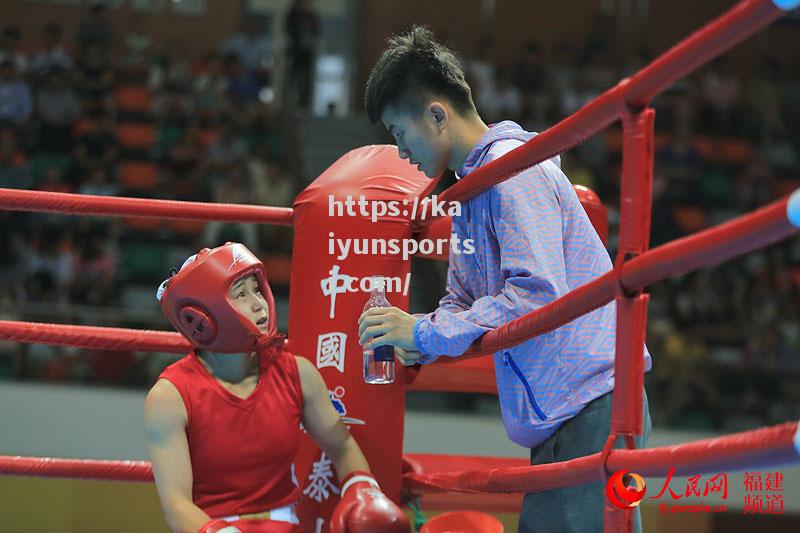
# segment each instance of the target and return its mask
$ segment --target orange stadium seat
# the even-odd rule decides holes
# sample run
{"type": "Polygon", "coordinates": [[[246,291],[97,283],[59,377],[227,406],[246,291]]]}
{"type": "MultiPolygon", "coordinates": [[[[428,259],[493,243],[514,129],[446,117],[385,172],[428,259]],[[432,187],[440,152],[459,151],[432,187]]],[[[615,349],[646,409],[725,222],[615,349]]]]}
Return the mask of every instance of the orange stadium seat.
{"type": "Polygon", "coordinates": [[[137,150],[146,150],[151,148],[154,142],[155,136],[154,128],[152,124],[124,123],[119,123],[117,127],[117,135],[121,146],[125,148],[137,150]]]}
{"type": "Polygon", "coordinates": [[[115,99],[119,110],[123,112],[140,113],[147,113],[151,110],[152,96],[150,91],[147,87],[137,86],[120,86],[115,91],[115,99]]]}
{"type": "Polygon", "coordinates": [[[718,161],[719,157],[716,141],[710,137],[698,135],[692,138],[691,145],[703,159],[710,162],[714,162],[718,161]]]}
{"type": "Polygon", "coordinates": [[[753,156],[753,146],[749,141],[738,139],[729,138],[718,141],[717,146],[720,160],[724,163],[736,165],[746,165],[752,162],[753,156]]]}
{"type": "Polygon", "coordinates": [[[674,206],[672,212],[672,216],[675,223],[682,232],[689,234],[705,229],[708,225],[707,214],[705,209],[700,206],[688,205],[674,206]]]}
{"type": "Polygon", "coordinates": [[[218,130],[212,128],[208,129],[205,129],[200,132],[199,137],[204,146],[207,147],[211,145],[215,141],[219,135],[218,130]]]}
{"type": "Polygon", "coordinates": [[[91,119],[85,117],[78,120],[75,124],[72,132],[74,137],[79,137],[87,133],[91,130],[92,124],[91,119]]]}
{"type": "Polygon", "coordinates": [[[152,191],[156,189],[158,184],[158,170],[156,166],[150,163],[126,162],[121,165],[120,170],[120,183],[124,189],[139,191],[152,191]]]}

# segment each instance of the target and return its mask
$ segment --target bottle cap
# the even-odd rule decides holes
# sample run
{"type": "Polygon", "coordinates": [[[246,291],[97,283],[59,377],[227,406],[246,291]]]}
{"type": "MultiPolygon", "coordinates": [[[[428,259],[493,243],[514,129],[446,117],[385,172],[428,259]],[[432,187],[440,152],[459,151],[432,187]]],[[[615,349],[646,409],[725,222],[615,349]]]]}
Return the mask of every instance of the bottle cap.
{"type": "Polygon", "coordinates": [[[386,282],[385,277],[380,275],[374,275],[369,277],[370,283],[370,292],[385,292],[386,282]]]}

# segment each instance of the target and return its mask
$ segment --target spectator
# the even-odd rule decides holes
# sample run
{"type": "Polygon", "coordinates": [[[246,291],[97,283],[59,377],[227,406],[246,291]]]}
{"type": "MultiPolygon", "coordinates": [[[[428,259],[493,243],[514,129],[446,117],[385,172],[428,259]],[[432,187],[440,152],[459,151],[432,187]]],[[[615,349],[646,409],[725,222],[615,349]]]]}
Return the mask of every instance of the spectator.
{"type": "Polygon", "coordinates": [[[244,135],[249,153],[254,153],[260,146],[265,148],[266,159],[273,161],[281,161],[285,156],[285,149],[284,137],[277,123],[278,118],[273,107],[266,105],[254,105],[250,109],[245,126],[244,135]]]}
{"type": "Polygon", "coordinates": [[[94,226],[88,229],[85,234],[80,236],[72,268],[73,278],[71,285],[71,300],[76,303],[104,306],[112,304],[116,296],[115,286],[117,270],[117,255],[114,244],[109,235],[107,227],[94,226]]]}
{"type": "Polygon", "coordinates": [[[72,271],[73,257],[68,237],[62,225],[49,223],[41,227],[26,243],[25,257],[26,261],[25,272],[26,279],[25,286],[28,300],[39,303],[45,302],[66,303],[72,278],[72,271]]]}
{"type": "Polygon", "coordinates": [[[737,205],[741,208],[749,210],[755,209],[761,207],[773,198],[774,176],[774,170],[766,158],[757,153],[755,159],[749,166],[745,168],[743,174],[735,181],[734,190],[737,205]]]}
{"type": "Polygon", "coordinates": [[[103,2],[97,1],[92,6],[87,17],[80,21],[77,32],[76,38],[76,42],[79,54],[82,54],[88,47],[97,46],[102,50],[113,52],[116,45],[114,32],[110,22],[107,17],[107,7],[103,2]]]}
{"type": "Polygon", "coordinates": [[[210,196],[206,183],[203,179],[204,168],[203,161],[203,144],[199,137],[199,132],[196,126],[191,126],[186,131],[170,148],[165,163],[166,185],[165,190],[167,197],[171,199],[198,201],[210,201],[210,196]]]}
{"type": "Polygon", "coordinates": [[[591,88],[598,94],[611,88],[618,80],[615,72],[611,65],[608,57],[608,53],[604,46],[592,46],[585,49],[581,64],[580,69],[585,72],[591,88]]]}
{"type": "MultiPolygon", "coordinates": [[[[64,307],[67,303],[72,279],[72,264],[73,258],[68,234],[64,229],[63,221],[53,220],[35,229],[32,235],[27,237],[25,243],[23,265],[24,280],[22,285],[26,301],[39,305],[47,304],[32,316],[25,316],[29,320],[34,319],[50,321],[54,318],[66,313],[64,307]]],[[[70,348],[39,345],[28,345],[23,369],[28,376],[53,381],[65,381],[72,376],[71,369],[75,361],[70,348]]]]}
{"type": "Polygon", "coordinates": [[[482,103],[485,111],[489,120],[493,122],[505,119],[516,121],[521,121],[523,114],[524,104],[522,92],[513,84],[512,74],[509,69],[505,67],[501,67],[497,71],[496,79],[494,85],[495,93],[484,95],[492,97],[485,99],[482,103]]]}
{"type": "MultiPolygon", "coordinates": [[[[248,202],[263,205],[285,207],[291,207],[295,194],[292,178],[283,167],[286,158],[275,158],[268,143],[255,144],[253,156],[248,159],[248,168],[252,189],[252,199],[248,202]]],[[[268,224],[258,225],[259,231],[259,236],[262,248],[275,252],[284,252],[289,253],[291,249],[291,229],[287,227],[268,224]]]]}
{"type": "Polygon", "coordinates": [[[36,103],[40,127],[40,139],[39,146],[41,150],[62,152],[71,150],[72,136],[72,130],[81,113],[80,102],[75,92],[67,82],[66,73],[61,66],[54,66],[47,75],[45,85],[38,90],[36,97],[36,103]]]}
{"type": "MultiPolygon", "coordinates": [[[[265,205],[287,207],[291,206],[295,193],[291,178],[283,167],[283,160],[276,160],[272,158],[267,144],[258,144],[253,155],[248,161],[248,173],[251,179],[253,200],[258,204],[265,205]]],[[[277,229],[281,226],[273,225],[264,225],[263,229],[272,228],[277,229]]]]}
{"type": "MultiPolygon", "coordinates": [[[[253,185],[248,166],[245,161],[241,159],[232,164],[225,173],[225,180],[214,184],[212,190],[212,201],[219,203],[241,204],[252,203],[253,185]]],[[[216,247],[229,241],[234,242],[242,242],[252,250],[258,250],[257,231],[256,225],[247,223],[225,223],[214,221],[207,223],[204,239],[205,245],[209,247],[216,247]]]]}
{"type": "MultiPolygon", "coordinates": [[[[656,160],[666,179],[674,184],[675,182],[684,183],[693,180],[697,175],[704,162],[701,156],[691,144],[690,131],[684,128],[680,128],[674,132],[665,145],[656,152],[656,160]]],[[[693,191],[687,191],[689,195],[693,191]]]]}
{"type": "Polygon", "coordinates": [[[247,143],[237,130],[236,126],[230,120],[224,120],[219,128],[219,136],[209,145],[207,156],[207,168],[208,172],[207,179],[213,189],[219,181],[227,180],[227,173],[236,165],[245,160],[248,154],[247,143]]]}
{"type": "Polygon", "coordinates": [[[646,47],[640,47],[633,55],[632,57],[629,57],[626,65],[623,70],[624,76],[630,76],[635,74],[653,61],[654,57],[651,51],[646,47]]]}
{"type": "Polygon", "coordinates": [[[540,46],[534,42],[530,42],[525,46],[525,51],[513,67],[513,77],[514,83],[522,93],[523,103],[523,115],[534,124],[539,125],[544,123],[547,106],[547,98],[546,89],[547,75],[545,65],[540,46]]]}
{"type": "Polygon", "coordinates": [[[84,108],[90,113],[96,112],[109,113],[114,111],[114,104],[111,91],[114,83],[114,70],[106,50],[97,44],[91,44],[86,46],[77,61],[74,76],[74,84],[83,101],[84,108]]]}
{"type": "Polygon", "coordinates": [[[158,123],[181,124],[184,129],[193,114],[195,106],[192,95],[184,93],[171,87],[167,87],[159,92],[153,100],[152,109],[152,113],[158,123]]]}
{"type": "Polygon", "coordinates": [[[673,199],[670,193],[668,182],[663,173],[656,167],[653,178],[653,199],[651,215],[651,225],[650,246],[655,247],[671,240],[679,236],[672,218],[672,209],[674,205],[673,199]]]}
{"type": "Polygon", "coordinates": [[[0,34],[0,63],[11,60],[20,74],[25,74],[28,67],[28,56],[21,46],[22,33],[18,25],[8,25],[0,34]]]}
{"type": "MultiPolygon", "coordinates": [[[[42,344],[31,344],[26,347],[24,358],[25,362],[23,366],[24,370],[23,377],[28,377],[49,382],[62,383],[80,378],[79,374],[75,372],[77,360],[75,353],[77,349],[63,346],[50,346],[42,344]]],[[[44,283],[53,283],[49,281],[44,283]]]]}
{"type": "Polygon", "coordinates": [[[496,74],[496,64],[492,57],[493,42],[490,38],[485,38],[480,42],[477,52],[475,56],[466,61],[465,70],[465,75],[469,84],[472,88],[476,103],[488,101],[496,92],[495,84],[496,74]]]}
{"type": "Polygon", "coordinates": [[[151,58],[152,37],[150,33],[145,29],[141,18],[137,17],[131,25],[131,29],[127,34],[125,38],[125,64],[130,66],[143,67],[147,65],[151,58]]]}
{"type": "Polygon", "coordinates": [[[656,124],[657,129],[677,136],[682,135],[688,136],[695,128],[695,122],[698,111],[698,91],[691,80],[683,80],[657,97],[655,106],[658,117],[656,124]]]}
{"type": "Polygon", "coordinates": [[[128,385],[131,381],[136,379],[136,375],[139,365],[141,356],[135,352],[127,350],[81,349],[75,359],[81,361],[86,368],[86,380],[93,384],[112,385],[128,385]]]}
{"type": "Polygon", "coordinates": [[[800,54],[798,54],[791,69],[787,69],[787,73],[783,78],[781,85],[781,91],[782,101],[779,105],[786,126],[788,131],[788,137],[794,144],[794,149],[800,154],[800,54]]]}
{"type": "Polygon", "coordinates": [[[314,60],[321,27],[319,17],[313,9],[310,0],[295,0],[285,20],[285,29],[289,38],[288,58],[289,62],[289,95],[296,98],[296,102],[302,109],[309,106],[312,92],[314,60]]]}
{"type": "Polygon", "coordinates": [[[191,119],[193,107],[191,98],[177,91],[165,90],[154,100],[153,113],[157,121],[156,127],[155,150],[158,157],[167,154],[172,144],[184,134],[191,119]]]}
{"type": "Polygon", "coordinates": [[[103,168],[96,168],[88,174],[79,187],[78,193],[87,195],[110,196],[116,196],[118,193],[118,187],[112,180],[107,170],[103,168]]]}
{"type": "Polygon", "coordinates": [[[700,86],[702,101],[700,124],[705,127],[705,132],[712,133],[716,135],[733,135],[737,133],[736,116],[740,106],[743,93],[741,80],[733,73],[730,61],[727,56],[719,56],[705,71],[701,79],[700,86]]]}
{"type": "Polygon", "coordinates": [[[230,81],[226,73],[221,56],[212,53],[207,59],[202,70],[196,74],[193,84],[193,99],[196,106],[196,115],[198,120],[208,123],[213,123],[219,120],[232,106],[228,94],[230,81]]]}
{"type": "Polygon", "coordinates": [[[663,405],[659,410],[661,423],[667,426],[704,430],[719,429],[722,424],[722,416],[725,411],[725,404],[720,397],[711,375],[704,372],[698,372],[697,368],[707,360],[707,351],[703,343],[688,336],[684,336],[674,331],[668,337],[663,353],[664,365],[661,375],[666,385],[662,390],[663,405]]]}
{"type": "Polygon", "coordinates": [[[269,86],[271,81],[271,75],[274,64],[274,45],[268,31],[266,22],[256,17],[250,17],[244,23],[244,28],[225,42],[220,46],[220,53],[224,55],[230,54],[235,55],[248,74],[254,74],[260,86],[269,86]]]}
{"type": "MultiPolygon", "coordinates": [[[[21,300],[25,297],[22,289],[25,277],[23,261],[23,254],[25,243],[22,233],[13,229],[20,226],[21,222],[19,214],[11,211],[1,211],[0,216],[0,227],[5,228],[0,233],[0,248],[3,252],[0,256],[0,301],[4,302],[3,308],[10,307],[4,304],[10,300],[21,300]]],[[[8,187],[0,181],[0,187],[8,187]]],[[[5,315],[4,320],[11,319],[5,315]]],[[[2,169],[2,163],[0,163],[0,169],[2,169]]]]}
{"type": "Polygon", "coordinates": [[[237,57],[233,53],[225,56],[223,61],[226,74],[228,77],[228,95],[231,102],[243,106],[258,102],[260,95],[261,87],[255,74],[248,72],[242,65],[237,57]]]}
{"type": "Polygon", "coordinates": [[[74,158],[79,179],[82,180],[96,170],[114,171],[113,167],[119,157],[119,147],[115,132],[115,122],[110,115],[101,114],[94,116],[91,120],[90,130],[76,140],[74,148],[74,158]]]}
{"type": "Polygon", "coordinates": [[[562,118],[575,112],[599,95],[599,92],[593,88],[589,71],[583,71],[576,75],[576,84],[562,91],[560,97],[560,115],[562,118]]]}
{"type": "MultiPolygon", "coordinates": [[[[74,192],[75,188],[73,183],[66,179],[65,173],[60,166],[56,164],[45,166],[45,168],[40,181],[35,185],[35,189],[43,191],[70,193],[74,192]]],[[[42,217],[46,220],[60,220],[64,217],[60,215],[40,214],[36,214],[35,217],[42,217]]]]}
{"type": "Polygon", "coordinates": [[[4,124],[19,127],[25,126],[33,111],[33,101],[30,87],[27,82],[21,79],[15,64],[12,60],[7,59],[0,62],[0,127],[4,124]]]}
{"type": "Polygon", "coordinates": [[[30,69],[32,74],[37,81],[41,80],[56,68],[60,69],[65,72],[69,72],[72,67],[72,59],[62,45],[62,29],[60,25],[51,21],[43,27],[42,34],[42,44],[40,49],[32,59],[30,69]]]}
{"type": "Polygon", "coordinates": [[[780,64],[775,58],[767,57],[762,61],[761,70],[757,76],[750,82],[747,94],[749,108],[753,110],[759,118],[759,130],[758,139],[765,143],[775,139],[788,137],[788,130],[781,115],[782,87],[780,76],[780,64]]]}
{"type": "Polygon", "coordinates": [[[525,95],[543,92],[546,81],[546,77],[545,64],[541,52],[540,46],[534,42],[530,42],[526,45],[524,53],[517,62],[513,69],[514,83],[525,95]]]}
{"type": "Polygon", "coordinates": [[[18,151],[17,140],[15,133],[10,129],[0,131],[0,187],[4,188],[27,189],[31,187],[32,183],[31,174],[26,161],[24,154],[18,151]]]}
{"type": "Polygon", "coordinates": [[[570,90],[577,86],[578,71],[577,68],[577,54],[574,46],[568,42],[564,41],[556,44],[551,52],[550,68],[548,74],[550,89],[556,97],[561,93],[565,91],[570,90]]]}
{"type": "Polygon", "coordinates": [[[153,91],[158,91],[164,89],[186,93],[191,89],[192,83],[192,66],[180,46],[175,43],[169,43],[157,56],[153,62],[149,74],[148,84],[153,91]]]}

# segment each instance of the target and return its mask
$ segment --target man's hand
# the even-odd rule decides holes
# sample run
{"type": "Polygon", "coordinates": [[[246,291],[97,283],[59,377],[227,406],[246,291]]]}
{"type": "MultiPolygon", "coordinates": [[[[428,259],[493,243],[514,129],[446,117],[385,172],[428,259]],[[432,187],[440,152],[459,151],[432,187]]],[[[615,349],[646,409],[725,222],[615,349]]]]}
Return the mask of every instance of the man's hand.
{"type": "MultiPolygon", "coordinates": [[[[388,307],[386,308],[372,308],[362,313],[358,320],[359,328],[359,343],[366,349],[373,349],[379,346],[390,345],[398,349],[402,349],[404,353],[409,353],[409,359],[416,353],[416,360],[420,355],[414,336],[414,328],[417,318],[396,307],[388,307]]],[[[404,359],[403,364],[407,364],[404,359]]]]}

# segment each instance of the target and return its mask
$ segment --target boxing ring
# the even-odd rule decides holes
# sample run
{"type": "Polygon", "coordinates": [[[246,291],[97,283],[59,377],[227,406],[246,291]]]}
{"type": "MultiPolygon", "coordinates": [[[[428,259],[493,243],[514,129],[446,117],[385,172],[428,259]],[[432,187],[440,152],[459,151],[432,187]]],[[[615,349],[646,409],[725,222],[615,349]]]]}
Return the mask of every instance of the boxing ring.
{"type": "MultiPolygon", "coordinates": [[[[471,495],[492,502],[485,507],[501,510],[512,508],[504,494],[556,488],[607,478],[623,468],[648,477],[666,477],[671,467],[678,476],[800,463],[800,434],[797,421],[716,438],[665,447],[636,450],[632,437],[642,432],[643,355],[648,298],[643,289],[656,281],[718,264],[795,235],[800,228],[800,189],[753,212],[649,250],[655,112],[648,104],[656,94],[799,5],[800,0],[745,0],[573,114],[510,153],[463,178],[440,195],[440,201],[464,201],[525,168],[570,149],[618,119],[622,121],[623,133],[619,250],[612,271],[541,308],[485,334],[456,362],[437,362],[415,371],[401,372],[393,394],[403,394],[406,390],[429,391],[496,392],[491,358],[483,357],[556,328],[614,300],[617,305],[617,337],[611,432],[602,452],[560,463],[532,466],[525,460],[444,455],[406,454],[389,465],[392,472],[378,472],[378,478],[396,477],[397,487],[388,482],[387,494],[397,500],[416,496],[437,497],[454,507],[467,500],[445,496],[452,493],[471,495]],[[628,449],[611,449],[618,436],[623,437],[628,449]]],[[[282,208],[88,196],[59,193],[0,189],[0,209],[110,216],[141,216],[293,225],[297,209],[282,208]]],[[[0,321],[0,340],[91,348],[187,353],[192,348],[178,333],[95,327],[0,321]]],[[[106,461],[0,456],[0,474],[141,482],[153,481],[149,463],[141,461],[106,461]]],[[[606,504],[604,518],[605,532],[632,531],[632,512],[606,504]]],[[[450,234],[447,219],[412,221],[413,235],[419,238],[450,234]]],[[[367,442],[365,449],[368,459],[376,453],[367,442]]]]}

